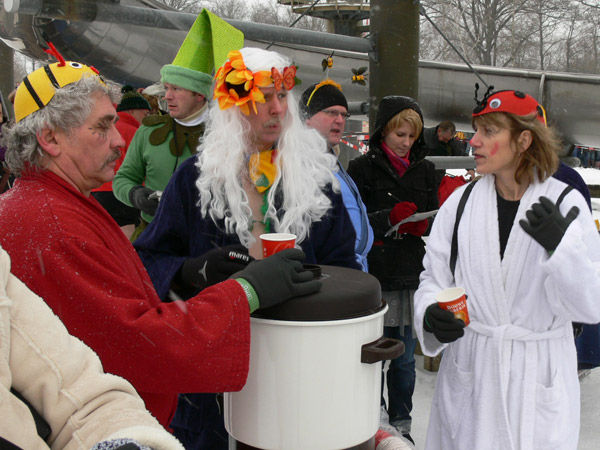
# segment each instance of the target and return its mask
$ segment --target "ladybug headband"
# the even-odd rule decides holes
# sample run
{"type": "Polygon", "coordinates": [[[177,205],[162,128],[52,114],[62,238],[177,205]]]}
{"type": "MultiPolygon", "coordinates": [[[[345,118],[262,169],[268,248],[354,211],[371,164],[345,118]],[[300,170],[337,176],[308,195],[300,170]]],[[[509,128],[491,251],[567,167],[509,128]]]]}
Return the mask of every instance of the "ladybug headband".
{"type": "Polygon", "coordinates": [[[104,82],[97,69],[77,62],[69,61],[65,61],[52,43],[48,43],[50,48],[44,51],[56,58],[59,62],[46,65],[27,75],[19,85],[16,92],[14,104],[15,118],[17,122],[46,106],[54,96],[55,92],[59,89],[67,85],[78,81],[85,76],[90,76],[97,77],[103,84],[104,82]]]}
{"type": "Polygon", "coordinates": [[[477,104],[473,111],[472,116],[475,117],[494,112],[499,112],[510,113],[519,116],[528,116],[534,114],[536,115],[536,119],[545,125],[547,125],[545,110],[533,97],[518,90],[505,90],[493,92],[494,86],[489,86],[481,101],[477,99],[477,93],[479,86],[476,82],[475,89],[475,100],[477,104]]]}

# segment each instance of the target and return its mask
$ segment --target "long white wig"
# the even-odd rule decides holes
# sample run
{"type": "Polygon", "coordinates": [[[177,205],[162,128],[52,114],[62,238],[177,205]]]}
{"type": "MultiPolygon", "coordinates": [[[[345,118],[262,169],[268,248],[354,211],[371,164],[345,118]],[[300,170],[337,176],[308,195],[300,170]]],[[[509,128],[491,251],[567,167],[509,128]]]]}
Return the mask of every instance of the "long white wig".
{"type": "MultiPolygon", "coordinates": [[[[329,184],[339,193],[339,183],[335,177],[336,157],[328,151],[326,142],[317,131],[307,127],[300,118],[298,104],[291,90],[287,98],[288,112],[284,119],[281,136],[276,144],[277,156],[274,162],[278,169],[278,173],[268,194],[268,207],[264,220],[271,220],[271,231],[292,233],[297,235],[297,242],[301,242],[308,237],[311,224],[321,219],[331,207],[331,201],[323,191],[329,184]],[[283,195],[283,214],[279,219],[274,203],[275,195],[279,190],[283,195]]],[[[248,160],[251,153],[255,151],[250,140],[252,133],[248,122],[239,108],[234,106],[222,111],[215,100],[210,107],[206,133],[200,142],[196,164],[200,172],[196,185],[199,190],[199,205],[203,217],[209,216],[214,221],[224,219],[226,234],[236,233],[243,245],[249,248],[255,240],[251,233],[252,214],[247,195],[242,186],[242,180],[248,175],[248,160]]],[[[241,50],[245,66],[252,71],[277,69],[281,72],[292,63],[281,54],[257,48],[245,48],[241,50]]]]}

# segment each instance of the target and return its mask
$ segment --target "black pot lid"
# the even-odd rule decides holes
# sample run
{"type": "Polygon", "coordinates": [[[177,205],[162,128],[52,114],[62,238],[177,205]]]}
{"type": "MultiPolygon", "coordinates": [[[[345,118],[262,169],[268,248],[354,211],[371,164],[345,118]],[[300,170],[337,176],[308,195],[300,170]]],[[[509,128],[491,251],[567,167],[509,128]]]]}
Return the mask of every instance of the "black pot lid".
{"type": "Polygon", "coordinates": [[[254,311],[252,317],[276,320],[299,321],[320,321],[348,319],[372,314],[383,307],[380,284],[374,276],[358,270],[333,266],[314,266],[308,266],[317,272],[320,267],[322,287],[320,291],[314,294],[294,298],[273,307],[254,311]]]}

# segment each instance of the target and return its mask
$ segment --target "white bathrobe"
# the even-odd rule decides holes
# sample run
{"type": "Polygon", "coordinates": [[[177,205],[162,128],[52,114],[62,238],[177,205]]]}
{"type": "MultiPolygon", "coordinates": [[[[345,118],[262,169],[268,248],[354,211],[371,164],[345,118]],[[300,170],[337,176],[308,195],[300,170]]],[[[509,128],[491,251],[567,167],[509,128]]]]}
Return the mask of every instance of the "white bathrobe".
{"type": "Polygon", "coordinates": [[[454,282],[449,267],[450,246],[458,202],[465,187],[459,188],[440,209],[428,240],[423,272],[415,296],[415,327],[425,355],[433,356],[444,350],[434,395],[425,449],[434,450],[496,449],[507,450],[541,450],[576,449],[579,435],[580,396],[575,348],[571,322],[600,323],[600,237],[584,198],[575,189],[566,196],[559,208],[564,217],[574,204],[580,209],[578,217],[570,225],[552,256],[520,227],[519,221],[541,195],[556,201],[566,185],[554,178],[530,185],[521,200],[502,260],[500,259],[497,202],[493,175],[487,175],[477,182],[466,204],[458,232],[458,256],[454,282]],[[432,333],[423,331],[424,313],[438,291],[457,285],[465,288],[471,323],[465,330],[465,336],[450,344],[441,344],[432,333]]]}

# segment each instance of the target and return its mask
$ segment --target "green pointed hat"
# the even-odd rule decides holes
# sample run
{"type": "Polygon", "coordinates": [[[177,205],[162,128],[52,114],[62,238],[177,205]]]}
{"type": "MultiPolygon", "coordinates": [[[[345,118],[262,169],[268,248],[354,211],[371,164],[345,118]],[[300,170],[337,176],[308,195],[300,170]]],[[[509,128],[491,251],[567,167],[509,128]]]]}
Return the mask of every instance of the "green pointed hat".
{"type": "Polygon", "coordinates": [[[212,72],[215,67],[220,67],[227,59],[228,52],[232,50],[240,50],[243,46],[244,38],[243,33],[206,9],[203,9],[198,16],[188,33],[172,63],[161,67],[161,82],[169,83],[204,95],[207,99],[211,99],[213,79],[212,72]]]}

